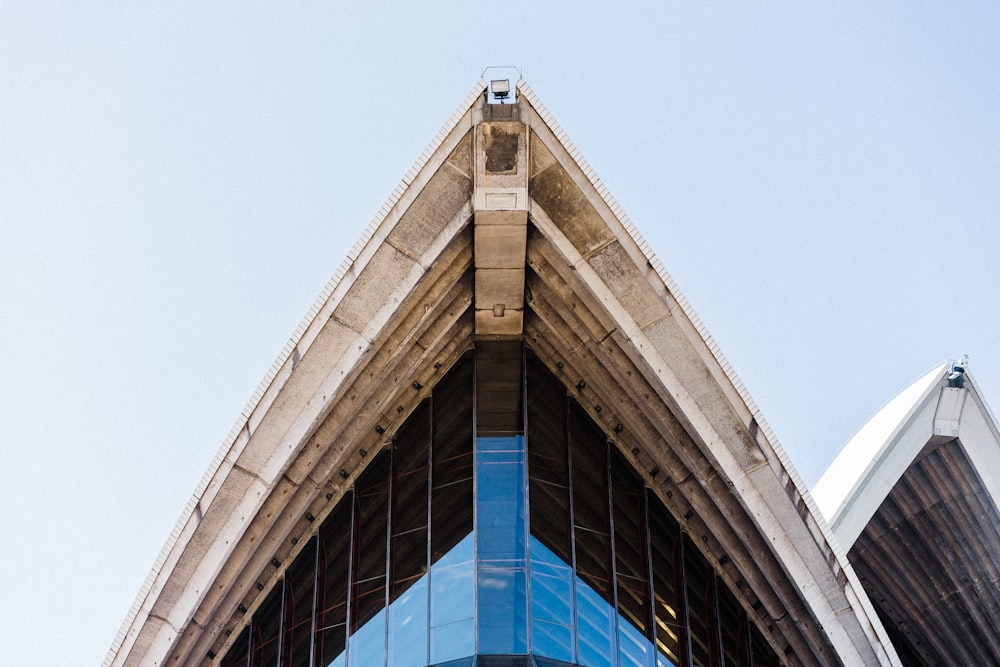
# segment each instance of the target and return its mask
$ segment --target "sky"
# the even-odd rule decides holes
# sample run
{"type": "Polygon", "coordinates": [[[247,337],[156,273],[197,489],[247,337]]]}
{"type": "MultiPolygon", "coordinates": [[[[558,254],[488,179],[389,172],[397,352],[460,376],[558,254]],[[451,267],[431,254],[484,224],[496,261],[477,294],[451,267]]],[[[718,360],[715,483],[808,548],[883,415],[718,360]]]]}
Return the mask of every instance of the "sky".
{"type": "MultiPolygon", "coordinates": [[[[513,2],[503,3],[267,2],[79,3],[0,1],[0,471],[0,654],[7,665],[99,665],[144,579],[194,488],[251,395],[313,301],[402,176],[488,66],[515,65],[629,215],[712,333],[806,482],[812,485],[849,437],[892,396],[940,361],[969,354],[971,372],[994,409],[1000,406],[1000,236],[1000,4],[984,2],[934,3],[513,2]]],[[[486,76],[518,77],[514,70],[490,70],[486,76]]]]}

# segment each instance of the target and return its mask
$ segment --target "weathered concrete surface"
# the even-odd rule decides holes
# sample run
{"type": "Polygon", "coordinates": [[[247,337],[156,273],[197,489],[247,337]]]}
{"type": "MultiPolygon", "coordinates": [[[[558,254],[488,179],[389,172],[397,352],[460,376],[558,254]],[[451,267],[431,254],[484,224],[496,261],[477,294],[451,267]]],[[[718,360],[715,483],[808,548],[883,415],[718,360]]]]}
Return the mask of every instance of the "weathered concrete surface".
{"type": "Polygon", "coordinates": [[[401,185],[312,311],[224,448],[114,646],[105,664],[207,665],[233,641],[245,621],[376,450],[383,446],[440,376],[478,338],[524,338],[636,466],[735,591],[774,647],[794,665],[896,664],[870,608],[791,467],[713,342],[641,238],[526,85],[516,108],[498,114],[481,106],[481,88],[469,97],[401,185]]]}
{"type": "Polygon", "coordinates": [[[528,128],[519,122],[484,122],[475,127],[476,147],[473,163],[474,187],[475,327],[477,336],[495,338],[519,338],[523,332],[524,284],[528,212],[528,128]]]}

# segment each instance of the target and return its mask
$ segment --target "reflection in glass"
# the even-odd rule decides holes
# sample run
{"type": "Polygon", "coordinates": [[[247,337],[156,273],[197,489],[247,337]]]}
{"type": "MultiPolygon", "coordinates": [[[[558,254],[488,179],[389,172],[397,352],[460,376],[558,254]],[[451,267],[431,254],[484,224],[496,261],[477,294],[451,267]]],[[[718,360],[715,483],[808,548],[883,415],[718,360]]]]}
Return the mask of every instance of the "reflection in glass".
{"type": "Polygon", "coordinates": [[[614,610],[601,595],[580,579],[577,579],[577,617],[579,664],[585,667],[609,667],[614,665],[616,620],[614,610]]]}
{"type": "Polygon", "coordinates": [[[573,630],[573,616],[574,578],[572,568],[541,543],[536,537],[532,536],[530,540],[531,559],[530,570],[532,648],[534,654],[569,662],[575,659],[575,640],[573,630]]]}
{"type": "Polygon", "coordinates": [[[716,667],[719,663],[719,642],[715,618],[714,577],[710,571],[707,563],[700,555],[689,539],[684,536],[684,568],[688,608],[688,615],[693,663],[697,667],[716,667]]]}
{"type": "Polygon", "coordinates": [[[450,552],[436,562],[431,569],[431,619],[430,638],[432,663],[444,662],[474,653],[474,594],[473,539],[471,533],[450,552]]]}
{"type": "Polygon", "coordinates": [[[476,439],[476,516],[478,632],[478,652],[482,654],[514,654],[527,653],[526,522],[526,503],[524,467],[524,438],[520,435],[506,437],[481,437],[476,439]]]}
{"type": "Polygon", "coordinates": [[[479,639],[478,653],[483,654],[523,654],[527,652],[527,609],[525,573],[524,568],[493,568],[481,563],[478,569],[479,639]]]}
{"type": "Polygon", "coordinates": [[[524,452],[522,435],[506,438],[476,438],[476,530],[477,558],[480,563],[505,563],[513,567],[524,567],[526,528],[524,480],[524,452]]]}
{"type": "Polygon", "coordinates": [[[462,357],[368,464],[264,599],[220,663],[224,667],[416,667],[449,663],[449,667],[478,665],[526,664],[528,652],[539,667],[679,667],[776,667],[778,660],[771,646],[672,515],[595,422],[536,357],[517,343],[486,344],[462,357]]]}
{"type": "Polygon", "coordinates": [[[681,566],[681,555],[680,528],[677,522],[651,492],[647,491],[648,503],[648,519],[650,539],[651,565],[655,605],[654,605],[657,653],[657,667],[675,667],[687,663],[686,658],[689,653],[683,591],[683,570],[681,566]]]}
{"type": "Polygon", "coordinates": [[[614,538],[616,591],[619,614],[623,621],[618,623],[619,661],[622,666],[653,667],[653,650],[651,640],[651,615],[646,532],[646,515],[644,485],[618,450],[611,449],[611,483],[613,503],[614,538]]]}
{"type": "Polygon", "coordinates": [[[428,631],[428,588],[427,577],[422,577],[389,605],[389,667],[422,667],[428,664],[427,657],[428,631]]]}

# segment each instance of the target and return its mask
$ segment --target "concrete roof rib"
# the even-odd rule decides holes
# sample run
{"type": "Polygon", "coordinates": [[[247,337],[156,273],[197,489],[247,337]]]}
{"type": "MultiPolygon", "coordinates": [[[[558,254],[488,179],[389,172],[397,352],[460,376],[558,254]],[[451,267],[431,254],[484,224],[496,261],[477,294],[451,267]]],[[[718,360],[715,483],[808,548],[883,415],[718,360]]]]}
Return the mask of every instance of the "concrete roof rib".
{"type": "MultiPolygon", "coordinates": [[[[528,84],[523,80],[518,83],[518,90],[531,104],[577,163],[622,224],[693,326],[756,424],[761,434],[775,455],[794,490],[792,494],[808,507],[807,521],[818,542],[825,544],[841,567],[852,591],[853,604],[864,609],[869,618],[875,618],[875,612],[848,562],[846,553],[835,538],[807,486],[749,392],[689,301],[623,209],[600,180],[596,173],[528,84]]],[[[891,645],[880,624],[875,622],[871,630],[883,645],[891,645]]],[[[891,650],[888,659],[894,663],[898,659],[891,650]]]]}
{"type": "MultiPolygon", "coordinates": [[[[650,484],[679,515],[693,516],[685,528],[702,536],[700,546],[724,578],[746,582],[742,592],[758,599],[778,641],[802,664],[900,664],[879,620],[840,547],[790,460],[714,340],[644,239],[524,80],[517,85],[518,112],[531,191],[523,210],[528,222],[522,333],[544,362],[570,373],[588,381],[576,391],[578,400],[609,433],[622,431],[618,445],[642,473],[650,484]],[[558,198],[572,198],[572,214],[558,198]]],[[[398,427],[434,383],[439,368],[447,368],[478,334],[474,309],[475,233],[478,129],[493,112],[485,103],[486,81],[479,80],[408,171],[314,303],[252,397],[187,504],[106,657],[104,667],[158,664],[208,665],[244,621],[237,608],[253,610],[282,572],[269,564],[290,562],[312,528],[302,516],[324,517],[363,466],[362,458],[398,427]]]]}

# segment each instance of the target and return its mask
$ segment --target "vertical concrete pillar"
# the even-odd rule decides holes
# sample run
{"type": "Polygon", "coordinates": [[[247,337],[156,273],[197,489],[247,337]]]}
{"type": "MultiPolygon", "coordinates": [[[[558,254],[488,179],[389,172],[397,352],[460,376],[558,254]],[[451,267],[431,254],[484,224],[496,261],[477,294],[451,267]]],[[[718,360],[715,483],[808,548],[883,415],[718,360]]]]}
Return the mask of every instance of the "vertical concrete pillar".
{"type": "Polygon", "coordinates": [[[523,334],[523,325],[528,193],[528,135],[526,126],[518,121],[484,121],[475,127],[474,172],[474,208],[475,308],[476,335],[489,338],[517,338],[523,334]]]}

